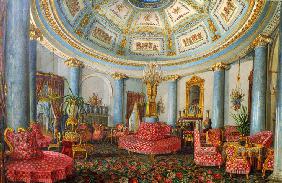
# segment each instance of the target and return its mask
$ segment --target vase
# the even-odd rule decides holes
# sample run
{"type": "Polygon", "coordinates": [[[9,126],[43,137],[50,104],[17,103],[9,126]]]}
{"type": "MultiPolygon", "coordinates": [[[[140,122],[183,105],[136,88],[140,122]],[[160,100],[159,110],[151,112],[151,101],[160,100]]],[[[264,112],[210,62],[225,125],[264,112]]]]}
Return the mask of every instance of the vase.
{"type": "Polygon", "coordinates": [[[246,142],[246,138],[245,135],[240,135],[240,139],[239,142],[241,146],[245,146],[246,142]]]}
{"type": "Polygon", "coordinates": [[[106,110],[105,106],[101,106],[101,115],[105,115],[105,108],[106,110]]]}
{"type": "Polygon", "coordinates": [[[109,107],[105,106],[105,115],[108,115],[108,108],[109,107]]]}
{"type": "Polygon", "coordinates": [[[91,107],[93,108],[93,112],[94,114],[98,114],[98,107],[96,106],[91,107]]]}
{"type": "Polygon", "coordinates": [[[209,110],[205,111],[207,112],[206,117],[207,118],[203,121],[203,125],[205,129],[210,129],[211,127],[211,121],[209,115],[209,110]]]}

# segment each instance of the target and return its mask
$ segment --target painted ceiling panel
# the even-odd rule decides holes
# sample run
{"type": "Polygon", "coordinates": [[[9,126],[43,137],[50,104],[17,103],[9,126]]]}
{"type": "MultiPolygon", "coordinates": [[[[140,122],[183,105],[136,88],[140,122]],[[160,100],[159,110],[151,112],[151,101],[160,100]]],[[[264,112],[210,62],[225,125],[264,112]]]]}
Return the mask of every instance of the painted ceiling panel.
{"type": "Polygon", "coordinates": [[[258,21],[270,20],[274,14],[277,3],[264,0],[102,0],[33,0],[34,8],[32,12],[38,27],[51,37],[50,42],[56,40],[57,47],[63,47],[71,53],[75,51],[76,55],[85,60],[92,62],[103,63],[112,67],[121,68],[129,71],[133,68],[140,67],[140,69],[148,62],[154,61],[164,66],[169,70],[175,70],[177,65],[181,65],[185,68],[194,65],[209,61],[213,62],[217,57],[223,60],[223,56],[229,60],[234,54],[229,47],[235,46],[245,54],[248,45],[252,42],[254,34],[260,34],[267,24],[258,21]],[[253,25],[258,28],[252,29],[253,25]]]}

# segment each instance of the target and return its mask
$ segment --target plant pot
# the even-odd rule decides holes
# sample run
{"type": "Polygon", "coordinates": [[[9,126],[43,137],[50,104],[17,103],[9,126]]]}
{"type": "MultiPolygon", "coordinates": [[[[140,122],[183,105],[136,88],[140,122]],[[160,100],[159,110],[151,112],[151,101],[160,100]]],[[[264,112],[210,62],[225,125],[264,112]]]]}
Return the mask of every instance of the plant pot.
{"type": "Polygon", "coordinates": [[[239,142],[241,146],[245,146],[246,145],[246,141],[242,140],[239,141],[239,142]]]}
{"type": "Polygon", "coordinates": [[[246,138],[243,134],[242,136],[241,134],[239,142],[241,146],[245,146],[246,142],[246,138]]]}

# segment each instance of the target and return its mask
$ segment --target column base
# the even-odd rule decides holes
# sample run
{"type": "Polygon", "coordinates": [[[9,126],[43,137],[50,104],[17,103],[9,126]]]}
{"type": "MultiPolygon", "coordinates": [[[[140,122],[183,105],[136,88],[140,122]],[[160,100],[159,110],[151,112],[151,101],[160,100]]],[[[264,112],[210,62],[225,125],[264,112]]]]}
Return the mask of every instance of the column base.
{"type": "Polygon", "coordinates": [[[268,178],[268,183],[281,183],[282,181],[282,172],[273,172],[268,178]]]}
{"type": "Polygon", "coordinates": [[[144,117],[143,120],[145,122],[151,123],[158,122],[158,117],[156,116],[153,116],[149,117],[144,117]]]}

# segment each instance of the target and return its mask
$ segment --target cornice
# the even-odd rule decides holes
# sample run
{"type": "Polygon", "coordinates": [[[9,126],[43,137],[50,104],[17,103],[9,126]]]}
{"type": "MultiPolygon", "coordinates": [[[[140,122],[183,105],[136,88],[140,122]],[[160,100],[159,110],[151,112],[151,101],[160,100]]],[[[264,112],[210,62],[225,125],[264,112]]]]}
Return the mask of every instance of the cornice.
{"type": "Polygon", "coordinates": [[[119,80],[127,78],[127,75],[123,73],[115,72],[116,73],[112,74],[112,78],[116,80],[119,80]]]}
{"type": "Polygon", "coordinates": [[[176,74],[174,75],[168,75],[163,77],[163,81],[174,81],[179,79],[180,77],[181,76],[176,74]]]}
{"type": "Polygon", "coordinates": [[[66,66],[71,67],[84,67],[84,64],[80,61],[75,58],[70,58],[68,59],[64,62],[66,66]]]}

